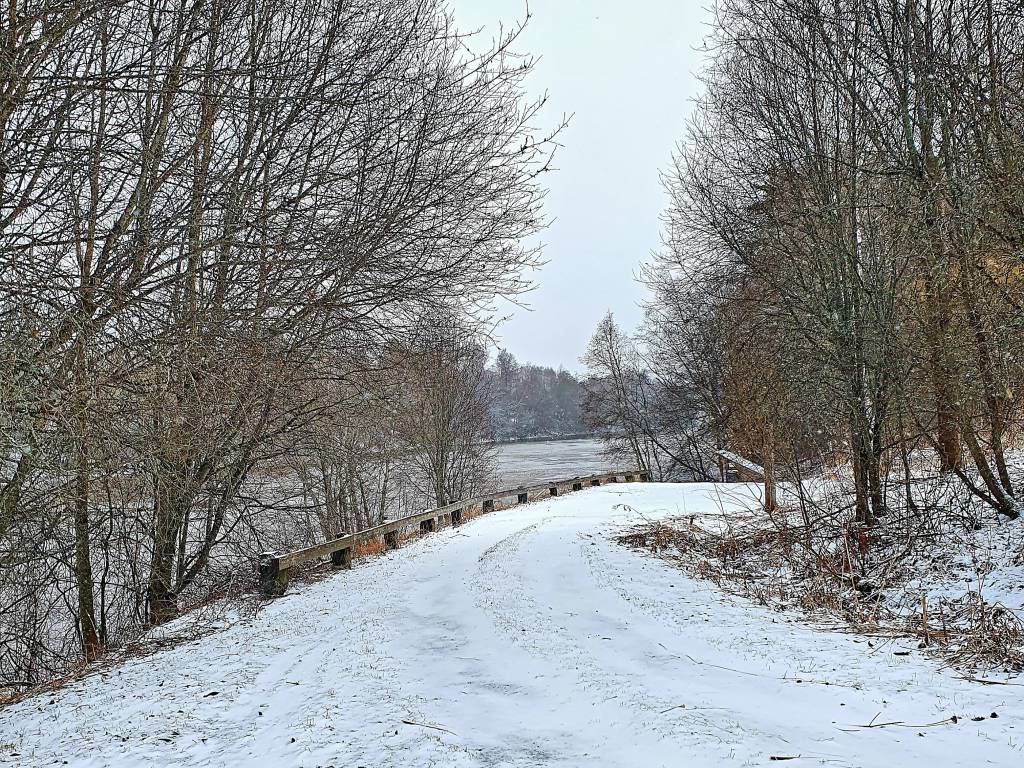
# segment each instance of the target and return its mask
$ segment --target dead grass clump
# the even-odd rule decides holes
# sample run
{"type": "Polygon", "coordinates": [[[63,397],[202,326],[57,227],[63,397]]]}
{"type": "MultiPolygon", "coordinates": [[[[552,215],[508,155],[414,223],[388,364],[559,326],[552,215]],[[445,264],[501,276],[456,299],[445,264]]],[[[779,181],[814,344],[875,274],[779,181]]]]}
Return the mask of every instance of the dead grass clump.
{"type": "Polygon", "coordinates": [[[386,551],[382,536],[356,545],[353,549],[353,553],[355,557],[362,557],[380,555],[386,551]]]}
{"type": "MultiPolygon", "coordinates": [[[[818,522],[812,528],[784,510],[774,516],[761,513],[709,519],[712,527],[701,527],[694,517],[642,522],[616,537],[619,544],[650,552],[669,561],[692,576],[712,583],[723,590],[776,610],[794,608],[839,628],[877,635],[918,639],[921,649],[930,648],[960,669],[1001,668],[1008,672],[1024,671],[1024,622],[1012,608],[984,601],[981,583],[957,599],[942,597],[930,603],[920,585],[923,578],[939,578],[938,584],[956,584],[958,560],[963,561],[964,545],[953,532],[921,528],[921,521],[911,516],[891,516],[870,531],[843,521],[839,516],[818,522]]],[[[981,574],[992,567],[984,558],[975,557],[971,566],[981,574]]],[[[975,525],[962,529],[973,533],[975,525]]]]}
{"type": "Polygon", "coordinates": [[[667,525],[663,525],[658,522],[644,524],[633,529],[628,533],[621,535],[617,538],[618,543],[632,548],[647,549],[659,554],[672,546],[681,546],[677,539],[681,536],[681,532],[667,525]]]}
{"type": "Polygon", "coordinates": [[[972,669],[1001,667],[1004,671],[1016,673],[1024,671],[1024,622],[1016,613],[1000,603],[988,603],[978,592],[970,591],[956,599],[942,599],[932,606],[924,603],[920,612],[908,618],[905,627],[907,632],[921,638],[921,645],[938,647],[956,666],[972,669]]]}

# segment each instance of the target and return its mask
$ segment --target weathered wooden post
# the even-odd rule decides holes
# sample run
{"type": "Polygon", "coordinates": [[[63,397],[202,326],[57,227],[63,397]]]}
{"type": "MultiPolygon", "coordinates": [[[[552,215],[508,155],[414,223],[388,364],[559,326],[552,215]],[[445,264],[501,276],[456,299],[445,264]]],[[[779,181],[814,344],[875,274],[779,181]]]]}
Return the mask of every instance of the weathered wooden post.
{"type": "Polygon", "coordinates": [[[488,499],[483,501],[482,505],[482,509],[483,513],[486,513],[494,511],[495,503],[493,499],[488,499]]]}
{"type": "MultiPolygon", "coordinates": [[[[331,563],[334,568],[348,569],[352,569],[352,547],[350,546],[335,551],[331,553],[331,563]]],[[[339,538],[345,534],[339,534],[339,538]]]]}
{"type": "MultiPolygon", "coordinates": [[[[331,552],[330,556],[332,567],[336,568],[351,569],[352,565],[352,548],[351,546],[331,552]]],[[[347,532],[343,531],[337,533],[335,538],[339,539],[345,536],[347,532]]]]}
{"type": "Polygon", "coordinates": [[[523,504],[527,503],[528,499],[528,495],[525,491],[518,494],[517,499],[518,504],[523,504]]]}
{"type": "Polygon", "coordinates": [[[398,542],[398,531],[388,531],[383,534],[384,549],[389,550],[397,549],[399,545],[398,542]]]}
{"type": "Polygon", "coordinates": [[[557,486],[551,486],[549,490],[549,492],[550,496],[554,497],[559,495],[559,490],[557,486]]]}
{"type": "Polygon", "coordinates": [[[429,518],[420,522],[420,530],[425,533],[434,532],[436,528],[436,518],[429,518]]]}
{"type": "Polygon", "coordinates": [[[280,569],[280,563],[277,553],[267,552],[259,554],[258,567],[259,581],[262,592],[268,597],[275,597],[283,595],[287,589],[288,579],[288,571],[280,569]]]}

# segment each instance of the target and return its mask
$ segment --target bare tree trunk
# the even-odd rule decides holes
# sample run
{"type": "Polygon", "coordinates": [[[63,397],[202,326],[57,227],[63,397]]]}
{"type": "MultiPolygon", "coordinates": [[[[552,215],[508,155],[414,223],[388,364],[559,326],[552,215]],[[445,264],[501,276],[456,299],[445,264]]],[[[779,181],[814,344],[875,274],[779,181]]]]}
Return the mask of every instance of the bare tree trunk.
{"type": "Polygon", "coordinates": [[[854,481],[856,522],[867,525],[872,523],[870,506],[868,472],[868,451],[865,445],[863,436],[856,426],[851,426],[852,465],[854,481]]]}
{"type": "Polygon", "coordinates": [[[74,570],[78,602],[78,620],[83,656],[87,662],[96,659],[101,653],[101,644],[97,628],[94,600],[94,582],[91,559],[90,488],[89,428],[87,395],[85,391],[84,370],[85,363],[84,340],[80,340],[78,347],[79,394],[76,410],[77,429],[76,440],[76,472],[74,502],[74,570]]]}
{"type": "Polygon", "coordinates": [[[177,595],[174,580],[176,555],[183,500],[180,486],[184,478],[174,476],[165,468],[154,477],[154,525],[152,535],[152,548],[147,590],[147,620],[150,625],[156,626],[176,617],[178,613],[177,595]]]}
{"type": "MultiPolygon", "coordinates": [[[[991,343],[978,309],[978,299],[975,295],[965,268],[961,277],[964,294],[966,313],[973,333],[986,418],[990,429],[990,448],[999,480],[1008,495],[1013,496],[1013,488],[1005,459],[1003,407],[995,380],[995,367],[991,343]]],[[[964,428],[970,428],[965,417],[964,428]]]]}
{"type": "Polygon", "coordinates": [[[776,511],[778,503],[777,498],[775,460],[775,455],[774,446],[769,446],[765,453],[763,461],[764,481],[765,511],[769,514],[776,511]]]}
{"type": "Polygon", "coordinates": [[[945,301],[933,290],[928,301],[936,303],[934,307],[928,310],[932,317],[931,329],[928,334],[930,371],[936,421],[936,443],[939,456],[939,470],[943,473],[953,472],[962,468],[962,456],[958,423],[958,414],[950,388],[951,371],[945,360],[946,354],[942,345],[946,343],[945,326],[949,323],[941,316],[945,312],[940,305],[945,301]]]}

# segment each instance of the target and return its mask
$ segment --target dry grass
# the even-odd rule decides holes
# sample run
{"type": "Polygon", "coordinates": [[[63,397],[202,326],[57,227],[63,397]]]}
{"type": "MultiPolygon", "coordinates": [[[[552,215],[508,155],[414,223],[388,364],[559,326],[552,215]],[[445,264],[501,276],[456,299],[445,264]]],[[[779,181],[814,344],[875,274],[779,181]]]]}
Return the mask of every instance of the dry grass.
{"type": "Polygon", "coordinates": [[[953,666],[967,670],[999,668],[1012,673],[1024,670],[1024,622],[1013,610],[984,601],[979,591],[968,591],[959,599],[922,600],[920,589],[907,586],[918,573],[910,564],[923,550],[941,548],[943,543],[932,538],[914,540],[895,533],[902,521],[893,520],[866,535],[849,527],[821,527],[810,534],[803,525],[787,525],[758,512],[720,530],[707,530],[688,518],[638,524],[616,538],[619,544],[652,552],[693,576],[710,582],[726,592],[744,597],[774,610],[797,609],[832,627],[889,638],[915,638],[921,647],[933,650],[953,666]]]}
{"type": "Polygon", "coordinates": [[[358,544],[353,549],[353,556],[359,558],[383,554],[386,550],[383,539],[383,536],[381,538],[358,544]]]}

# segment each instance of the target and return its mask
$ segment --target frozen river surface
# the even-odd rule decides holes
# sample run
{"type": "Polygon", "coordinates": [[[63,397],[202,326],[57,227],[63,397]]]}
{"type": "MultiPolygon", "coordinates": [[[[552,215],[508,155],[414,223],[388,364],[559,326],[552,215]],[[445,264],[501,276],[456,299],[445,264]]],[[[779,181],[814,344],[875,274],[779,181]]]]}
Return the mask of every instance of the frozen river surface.
{"type": "Polygon", "coordinates": [[[552,479],[564,479],[612,470],[632,468],[631,464],[623,458],[612,457],[607,454],[601,441],[593,439],[513,443],[498,445],[496,488],[510,488],[518,485],[536,483],[552,479]]]}

